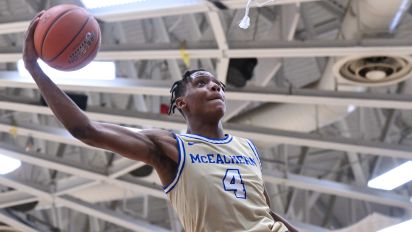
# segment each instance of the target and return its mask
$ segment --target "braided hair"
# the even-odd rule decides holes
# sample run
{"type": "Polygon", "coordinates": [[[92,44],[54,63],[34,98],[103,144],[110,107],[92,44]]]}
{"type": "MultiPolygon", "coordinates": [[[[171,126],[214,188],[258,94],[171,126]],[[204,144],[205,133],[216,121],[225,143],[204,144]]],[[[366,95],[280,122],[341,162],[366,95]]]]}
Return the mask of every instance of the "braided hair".
{"type": "MultiPolygon", "coordinates": [[[[176,99],[184,95],[184,94],[186,90],[186,84],[190,82],[191,80],[191,75],[197,72],[202,71],[207,71],[203,69],[197,69],[195,70],[189,70],[184,73],[182,80],[176,81],[173,84],[170,90],[171,95],[169,111],[168,114],[170,115],[174,113],[177,107],[176,103],[176,99]]],[[[224,90],[225,86],[221,81],[220,84],[223,90],[224,90]]],[[[182,110],[178,109],[181,114],[183,114],[182,110]]]]}

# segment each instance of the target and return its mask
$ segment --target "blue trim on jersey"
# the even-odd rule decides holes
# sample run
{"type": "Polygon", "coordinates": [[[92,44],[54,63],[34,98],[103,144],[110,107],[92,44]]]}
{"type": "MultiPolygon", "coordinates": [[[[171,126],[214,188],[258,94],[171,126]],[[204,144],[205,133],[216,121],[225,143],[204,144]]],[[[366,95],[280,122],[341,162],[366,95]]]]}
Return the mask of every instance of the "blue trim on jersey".
{"type": "Polygon", "coordinates": [[[186,154],[185,149],[183,143],[183,142],[175,133],[175,137],[178,147],[178,154],[179,152],[178,159],[178,169],[176,175],[171,183],[163,187],[163,188],[167,195],[175,186],[177,184],[179,180],[185,164],[185,160],[186,154]]]}
{"type": "Polygon", "coordinates": [[[258,161],[261,169],[262,169],[261,160],[260,162],[259,154],[254,144],[248,139],[247,138],[247,142],[249,146],[252,150],[258,161]]]}
{"type": "Polygon", "coordinates": [[[214,144],[226,144],[231,142],[233,138],[230,134],[225,134],[225,137],[221,139],[215,139],[209,138],[202,136],[194,134],[180,134],[183,136],[194,139],[198,139],[202,141],[214,144]]]}

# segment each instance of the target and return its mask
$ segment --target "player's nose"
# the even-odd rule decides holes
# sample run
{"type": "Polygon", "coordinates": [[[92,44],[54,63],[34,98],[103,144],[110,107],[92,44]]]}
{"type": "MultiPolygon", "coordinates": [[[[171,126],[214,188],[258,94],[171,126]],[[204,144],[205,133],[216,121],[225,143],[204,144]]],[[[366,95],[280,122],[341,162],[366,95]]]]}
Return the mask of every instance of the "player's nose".
{"type": "Polygon", "coordinates": [[[210,85],[209,83],[209,86],[210,90],[218,92],[220,92],[221,88],[217,83],[213,82],[212,81],[210,85]]]}

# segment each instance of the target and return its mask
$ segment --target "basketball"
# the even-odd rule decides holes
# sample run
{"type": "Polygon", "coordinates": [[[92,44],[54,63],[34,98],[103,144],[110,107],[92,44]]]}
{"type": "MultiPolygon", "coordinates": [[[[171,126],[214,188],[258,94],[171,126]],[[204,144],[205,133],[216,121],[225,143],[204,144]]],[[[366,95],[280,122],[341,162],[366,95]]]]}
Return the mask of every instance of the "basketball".
{"type": "Polygon", "coordinates": [[[43,61],[53,68],[64,71],[71,71],[80,69],[90,63],[95,57],[99,49],[101,36],[99,25],[95,18],[84,9],[75,5],[65,4],[61,4],[48,9],[40,18],[34,33],[34,44],[36,52],[43,61]]]}

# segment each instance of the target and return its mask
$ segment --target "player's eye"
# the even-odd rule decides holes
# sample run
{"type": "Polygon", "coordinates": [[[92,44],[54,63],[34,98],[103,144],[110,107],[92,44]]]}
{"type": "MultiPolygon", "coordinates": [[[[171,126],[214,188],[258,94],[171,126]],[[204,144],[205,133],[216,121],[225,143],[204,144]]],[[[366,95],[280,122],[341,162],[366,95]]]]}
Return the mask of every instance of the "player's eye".
{"type": "Polygon", "coordinates": [[[197,86],[202,86],[206,85],[206,81],[202,80],[200,80],[197,82],[197,86]]]}
{"type": "Polygon", "coordinates": [[[214,82],[219,86],[222,91],[225,92],[225,85],[222,83],[218,81],[214,82]]]}
{"type": "Polygon", "coordinates": [[[225,86],[220,84],[221,85],[219,85],[223,92],[225,92],[225,86]]]}

